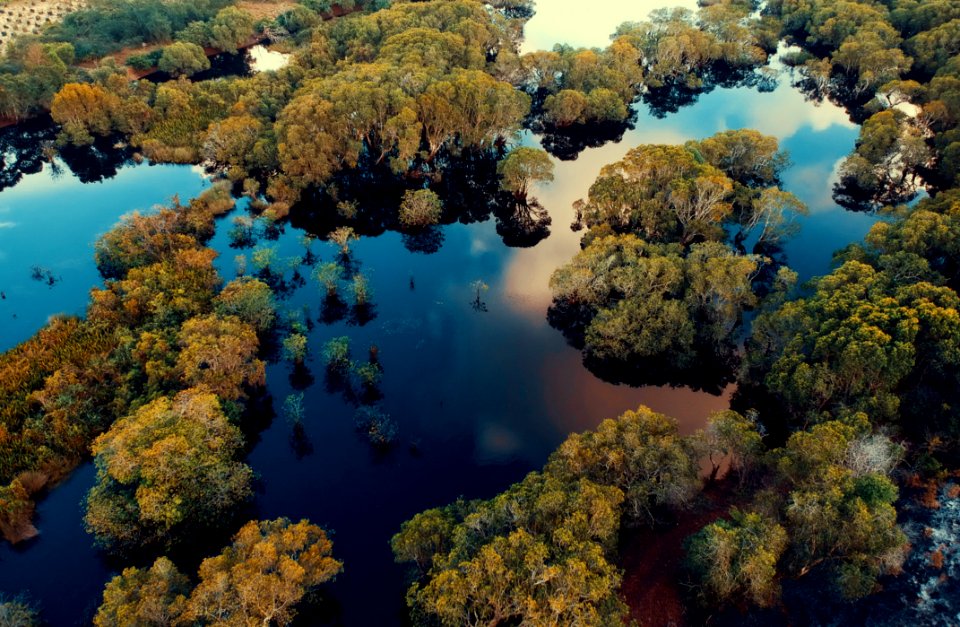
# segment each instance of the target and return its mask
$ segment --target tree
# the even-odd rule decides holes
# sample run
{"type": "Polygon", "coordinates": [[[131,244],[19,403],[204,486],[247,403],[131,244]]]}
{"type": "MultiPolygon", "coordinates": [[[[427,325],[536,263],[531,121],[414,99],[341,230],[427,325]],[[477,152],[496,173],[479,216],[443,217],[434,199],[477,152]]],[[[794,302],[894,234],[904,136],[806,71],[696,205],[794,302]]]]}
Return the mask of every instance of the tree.
{"type": "Polygon", "coordinates": [[[173,563],[165,557],[159,557],[149,569],[127,568],[108,582],[104,590],[102,602],[94,619],[95,627],[124,627],[130,625],[145,627],[166,627],[177,623],[184,609],[190,589],[189,579],[179,572],[173,563]]]}
{"type": "Polygon", "coordinates": [[[777,565],[787,546],[787,533],[781,525],[758,512],[743,512],[734,508],[730,510],[730,520],[720,520],[705,527],[687,541],[687,564],[698,584],[701,601],[710,608],[743,598],[762,607],[770,607],[779,597],[777,565]]]}
{"type": "Polygon", "coordinates": [[[679,242],[689,244],[701,239],[716,239],[723,236],[719,224],[733,211],[728,199],[733,189],[732,181],[715,167],[697,159],[693,151],[680,146],[644,145],[631,150],[623,160],[605,166],[591,187],[587,202],[578,206],[578,217],[590,228],[604,224],[621,233],[634,233],[652,242],[679,242]]]}
{"type": "Polygon", "coordinates": [[[584,122],[588,104],[586,95],[576,90],[566,89],[546,97],[543,105],[546,121],[559,127],[564,127],[584,122]]]}
{"type": "Polygon", "coordinates": [[[726,461],[730,472],[738,475],[741,487],[758,466],[765,448],[762,441],[761,434],[755,421],[732,410],[713,413],[708,419],[707,427],[702,434],[703,442],[713,468],[712,477],[719,471],[721,462],[726,461]],[[721,460],[715,460],[714,455],[721,455],[721,460]]]}
{"type": "Polygon", "coordinates": [[[258,158],[258,142],[262,139],[263,125],[261,121],[251,115],[237,115],[212,123],[207,130],[201,150],[202,157],[216,163],[231,167],[237,167],[246,172],[254,167],[265,164],[258,158]]]}
{"type": "Polygon", "coordinates": [[[910,69],[912,61],[898,46],[900,42],[899,35],[893,27],[883,22],[875,22],[859,30],[844,41],[832,56],[833,63],[839,66],[855,79],[854,93],[858,94],[865,91],[874,90],[890,81],[898,79],[910,69]]]}
{"type": "Polygon", "coordinates": [[[212,263],[217,253],[209,249],[178,250],[169,259],[146,266],[131,269],[124,279],[109,283],[105,289],[94,290],[91,295],[91,304],[88,311],[90,317],[109,324],[166,328],[174,328],[185,320],[209,310],[209,305],[220,285],[220,279],[212,263]]]}
{"type": "Polygon", "coordinates": [[[342,564],[331,557],[332,543],[323,530],[305,520],[295,523],[283,518],[271,521],[252,521],[244,525],[233,538],[233,543],[217,556],[205,559],[199,568],[199,583],[191,589],[190,581],[165,557],[159,557],[149,569],[127,568],[107,584],[101,605],[94,620],[96,627],[213,625],[244,627],[252,625],[288,625],[296,615],[295,607],[305,595],[331,579],[342,570],[342,564]]]}
{"type": "Polygon", "coordinates": [[[51,116],[55,122],[61,126],[64,137],[70,143],[77,145],[89,144],[93,142],[94,136],[105,136],[113,131],[112,114],[120,105],[119,98],[96,85],[69,83],[56,93],[51,104],[51,116]]]}
{"type": "Polygon", "coordinates": [[[591,359],[628,363],[651,358],[661,358],[676,367],[683,368],[693,363],[698,352],[722,350],[741,321],[743,311],[757,303],[750,284],[760,261],[755,257],[737,255],[724,245],[714,242],[693,245],[685,258],[679,246],[650,244],[632,235],[595,236],[569,264],[555,271],[550,283],[554,298],[551,308],[552,319],[574,337],[581,333],[585,355],[591,359]]]}
{"type": "Polygon", "coordinates": [[[794,220],[796,215],[804,216],[809,214],[806,205],[791,193],[772,187],[763,190],[751,200],[747,211],[741,213],[741,224],[745,233],[750,233],[759,228],[757,243],[778,243],[794,234],[799,227],[794,220]]]}
{"type": "Polygon", "coordinates": [[[942,389],[937,398],[954,388],[952,371],[960,353],[960,321],[955,318],[960,305],[956,292],[924,282],[899,286],[885,273],[858,261],[849,261],[830,274],[815,281],[812,295],[786,303],[777,310],[761,314],[754,322],[747,346],[748,369],[743,375],[762,382],[791,418],[799,423],[820,421],[838,412],[865,411],[877,422],[897,421],[907,430],[914,424],[904,416],[922,415],[925,429],[933,428],[932,417],[944,427],[950,424],[952,412],[939,403],[937,411],[920,402],[933,389],[942,389]],[[911,403],[900,403],[904,394],[913,399],[911,403]]]}
{"type": "Polygon", "coordinates": [[[174,76],[189,76],[210,68],[210,63],[203,49],[194,43],[182,42],[176,42],[164,47],[157,65],[158,69],[174,76]]]}
{"type": "Polygon", "coordinates": [[[226,626],[267,625],[288,625],[296,615],[295,607],[305,595],[336,576],[342,569],[342,563],[331,557],[332,543],[322,529],[303,520],[297,523],[282,518],[270,521],[252,521],[243,526],[234,537],[233,543],[218,556],[205,559],[199,569],[199,582],[191,594],[184,615],[187,620],[226,626]]]}
{"type": "Polygon", "coordinates": [[[236,53],[238,48],[247,42],[253,34],[254,21],[250,14],[233,6],[229,6],[220,10],[210,23],[210,39],[209,44],[213,47],[232,54],[236,53]]]}
{"type": "Polygon", "coordinates": [[[399,213],[399,219],[402,226],[412,229],[423,228],[439,224],[443,209],[442,204],[436,193],[428,189],[406,190],[401,203],[399,213]]]}
{"type": "Polygon", "coordinates": [[[329,263],[318,264],[313,272],[313,276],[323,289],[327,299],[332,299],[336,298],[338,294],[339,284],[343,277],[343,269],[341,265],[335,262],[327,262],[329,263]]]}
{"type": "Polygon", "coordinates": [[[234,316],[260,333],[268,330],[273,327],[276,316],[276,306],[273,292],[267,284],[257,279],[247,278],[238,278],[227,284],[214,300],[214,305],[216,313],[223,317],[230,317],[234,316]]]}
{"type": "Polygon", "coordinates": [[[941,192],[935,199],[926,198],[921,200],[913,210],[908,209],[893,221],[878,221],[866,235],[864,253],[872,266],[885,269],[896,279],[903,281],[919,280],[938,281],[937,276],[929,274],[930,270],[943,276],[954,290],[960,286],[960,198],[956,191],[941,192]],[[922,260],[921,265],[916,265],[917,259],[922,260]]]}
{"type": "Polygon", "coordinates": [[[905,123],[903,114],[894,110],[885,110],[871,116],[862,126],[855,151],[845,159],[840,168],[840,183],[835,189],[835,196],[848,196],[855,200],[865,199],[869,203],[879,204],[900,202],[914,197],[917,190],[915,178],[919,170],[931,164],[932,155],[919,130],[905,123]]]}
{"type": "Polygon", "coordinates": [[[350,250],[350,242],[360,239],[353,229],[354,228],[342,226],[335,229],[329,234],[330,240],[339,246],[342,255],[348,255],[350,250]]]}
{"type": "Polygon", "coordinates": [[[789,163],[789,158],[785,151],[779,149],[778,141],[775,137],[763,135],[757,131],[750,129],[740,129],[720,132],[704,140],[687,142],[687,146],[694,150],[709,163],[740,184],[753,187],[768,187],[779,184],[782,172],[789,163]]]}
{"type": "Polygon", "coordinates": [[[179,335],[181,351],[177,360],[177,368],[184,383],[189,386],[204,385],[224,400],[233,401],[246,397],[245,388],[262,386],[265,380],[264,363],[256,357],[259,344],[254,328],[232,316],[223,317],[214,314],[209,316],[193,318],[184,323],[179,335]]]}
{"type": "Polygon", "coordinates": [[[292,333],[284,338],[282,344],[283,354],[283,358],[298,365],[302,365],[308,353],[308,340],[306,336],[300,333],[292,333]]]}
{"type": "Polygon", "coordinates": [[[277,123],[278,153],[282,170],[300,189],[326,182],[343,164],[346,152],[343,148],[342,125],[334,115],[334,105],[315,93],[308,92],[292,100],[284,109],[277,123]]]}
{"type": "Polygon", "coordinates": [[[549,156],[545,151],[524,146],[513,148],[497,165],[497,171],[501,181],[501,187],[507,191],[512,192],[519,201],[525,201],[527,196],[529,184],[533,182],[548,182],[553,180],[553,173],[554,165],[549,156]]]}
{"type": "Polygon", "coordinates": [[[40,624],[38,620],[37,613],[29,604],[20,599],[5,600],[0,597],[0,623],[8,627],[34,627],[40,624]]]}
{"type": "MultiPolygon", "coordinates": [[[[896,523],[897,513],[893,506],[898,496],[897,487],[887,476],[897,458],[884,455],[869,463],[850,463],[864,459],[859,453],[869,437],[864,431],[865,417],[861,415],[846,423],[827,422],[791,436],[779,460],[779,469],[792,489],[784,506],[784,523],[790,538],[790,546],[787,557],[792,571],[802,576],[820,564],[829,563],[843,595],[853,599],[865,596],[873,591],[878,576],[898,571],[906,554],[907,538],[896,523]]],[[[893,444],[886,440],[873,448],[891,448],[893,444]]]]}
{"type": "Polygon", "coordinates": [[[624,509],[630,519],[652,523],[656,520],[656,511],[664,507],[686,507],[700,488],[699,469],[694,452],[678,433],[676,420],[642,406],[636,411],[628,411],[617,418],[604,420],[594,431],[569,436],[550,457],[545,472],[569,481],[583,477],[599,485],[618,487],[624,494],[624,509]]]}
{"type": "Polygon", "coordinates": [[[509,624],[550,625],[569,624],[602,625],[619,624],[625,611],[615,593],[621,577],[605,556],[614,543],[619,524],[621,493],[617,488],[598,486],[585,479],[568,482],[541,473],[534,473],[490,501],[449,506],[445,511],[426,513],[405,524],[392,541],[397,559],[414,559],[422,566],[433,563],[423,580],[412,585],[407,594],[408,605],[446,625],[500,625],[509,624]]]}
{"type": "Polygon", "coordinates": [[[207,390],[194,388],[172,397],[160,397],[120,420],[94,441],[92,448],[97,468],[97,482],[87,497],[86,525],[100,543],[110,549],[124,550],[161,541],[173,542],[188,530],[214,525],[235,506],[249,497],[252,472],[246,465],[234,460],[243,443],[242,433],[226,419],[216,397],[207,390]]]}

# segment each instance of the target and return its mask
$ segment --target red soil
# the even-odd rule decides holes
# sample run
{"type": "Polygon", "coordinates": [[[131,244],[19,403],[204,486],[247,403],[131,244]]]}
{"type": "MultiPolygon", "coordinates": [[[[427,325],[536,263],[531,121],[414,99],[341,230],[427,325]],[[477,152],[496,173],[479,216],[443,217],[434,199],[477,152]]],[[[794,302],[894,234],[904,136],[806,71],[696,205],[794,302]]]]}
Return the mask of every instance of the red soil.
{"type": "Polygon", "coordinates": [[[702,502],[693,511],[681,513],[676,524],[670,528],[657,530],[639,529],[629,533],[623,540],[622,565],[624,576],[621,588],[621,598],[629,606],[630,616],[640,627],[682,626],[687,624],[681,586],[681,568],[684,556],[683,541],[706,525],[723,516],[734,501],[734,497],[729,490],[721,487],[709,487],[703,494],[702,502]]]}

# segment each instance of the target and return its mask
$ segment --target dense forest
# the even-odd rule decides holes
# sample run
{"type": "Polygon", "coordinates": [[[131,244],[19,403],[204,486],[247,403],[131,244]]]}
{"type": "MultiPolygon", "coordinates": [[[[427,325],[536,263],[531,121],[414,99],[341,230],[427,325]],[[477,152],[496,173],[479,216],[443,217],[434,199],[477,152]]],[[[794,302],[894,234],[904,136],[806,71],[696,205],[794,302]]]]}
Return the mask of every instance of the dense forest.
{"type": "MultiPolygon", "coordinates": [[[[551,275],[548,319],[598,377],[631,385],[668,384],[712,391],[736,383],[730,409],[705,416],[702,430],[682,436],[674,419],[643,406],[568,437],[541,467],[492,498],[441,503],[408,519],[389,541],[397,561],[409,566],[408,620],[417,625],[618,625],[638,615],[622,584],[630,550],[674,527],[689,528],[676,573],[688,623],[762,621],[795,608],[783,600],[790,586],[814,585],[826,607],[866,603],[902,571],[912,548],[902,525],[912,499],[935,500],[939,489],[958,477],[960,425],[960,1],[702,0],[700,11],[658,9],[647,21],[622,23],[606,48],[520,52],[524,24],[536,7],[522,0],[444,0],[344,3],[307,0],[254,13],[224,0],[97,0],[34,36],[18,37],[0,60],[0,115],[14,122],[49,113],[57,135],[44,150],[76,154],[118,144],[139,160],[204,165],[222,180],[198,198],[126,217],[96,242],[95,257],[104,285],[91,291],[85,316],[53,318],[37,335],[0,356],[0,531],[9,543],[32,537],[35,501],[85,459],[93,459],[97,478],[84,503],[86,529],[104,553],[129,566],[106,585],[95,625],[287,625],[326,582],[349,573],[326,530],[307,520],[248,520],[256,476],[244,459],[262,398],[268,350],[302,368],[308,350],[303,323],[282,315],[278,300],[301,274],[263,253],[235,280],[224,282],[209,244],[221,219],[243,196],[267,230],[302,216],[321,222],[340,254],[330,263],[305,263],[327,309],[351,306],[356,319],[371,314],[367,281],[351,259],[352,240],[398,230],[411,250],[436,251],[443,225],[495,217],[504,244],[530,247],[548,235],[551,220],[533,194],[554,177],[553,162],[622,135],[642,104],[661,117],[724,85],[765,88],[776,52],[806,97],[840,103],[861,126],[854,151],[841,162],[833,198],[847,209],[881,214],[863,241],[835,252],[832,272],[801,285],[781,251],[808,207],[782,186],[789,157],[774,137],[743,128],[677,144],[642,144],[606,166],[570,212],[581,250],[551,275]],[[196,80],[214,51],[232,52],[265,39],[291,53],[290,62],[278,71],[196,80]],[[232,534],[231,544],[187,574],[172,559],[211,528],[232,534]],[[543,150],[520,142],[524,129],[541,134],[543,150]]],[[[376,448],[390,446],[397,428],[376,406],[381,369],[375,345],[364,362],[351,359],[349,337],[324,346],[325,369],[358,404],[358,427],[376,448]]],[[[37,613],[26,601],[0,599],[0,624],[34,625],[37,613]]],[[[234,224],[233,241],[249,238],[253,220],[234,224]]],[[[284,409],[298,423],[303,400],[291,395],[284,409]]],[[[939,549],[930,568],[944,567],[939,549]]]]}

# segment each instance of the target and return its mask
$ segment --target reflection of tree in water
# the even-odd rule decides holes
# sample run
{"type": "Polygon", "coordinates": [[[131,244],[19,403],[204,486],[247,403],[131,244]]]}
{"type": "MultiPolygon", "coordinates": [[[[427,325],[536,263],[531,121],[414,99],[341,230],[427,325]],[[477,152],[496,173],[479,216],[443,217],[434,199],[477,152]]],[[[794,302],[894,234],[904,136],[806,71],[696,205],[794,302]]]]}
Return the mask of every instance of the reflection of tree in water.
{"type": "MultiPolygon", "coordinates": [[[[209,57],[210,68],[189,76],[192,83],[229,77],[248,77],[252,75],[251,58],[246,49],[233,53],[220,53],[209,57]]],[[[160,84],[176,79],[176,77],[162,71],[156,71],[143,77],[153,83],[160,84]]]]}
{"type": "Polygon", "coordinates": [[[403,233],[401,237],[404,247],[409,251],[414,253],[431,254],[440,250],[444,240],[444,235],[442,229],[436,226],[431,226],[411,232],[403,233]]]}
{"type": "Polygon", "coordinates": [[[348,312],[349,308],[346,302],[337,294],[325,296],[321,304],[319,321],[327,325],[333,324],[344,319],[348,312]]]}
{"type": "Polygon", "coordinates": [[[130,163],[133,152],[126,144],[123,148],[116,148],[115,139],[105,138],[85,147],[64,147],[60,149],[59,155],[77,178],[83,183],[98,182],[115,177],[122,166],[130,163]]]}
{"type": "Polygon", "coordinates": [[[295,457],[299,460],[310,455],[315,451],[312,443],[307,434],[305,429],[301,423],[298,423],[293,426],[291,434],[289,438],[291,449],[294,453],[295,457]]]}
{"type": "MultiPolygon", "coordinates": [[[[51,159],[53,154],[51,149],[57,135],[57,128],[48,117],[44,116],[31,120],[27,120],[0,131],[0,190],[16,185],[25,174],[34,174],[41,171],[45,163],[56,165],[51,159]]],[[[95,183],[116,176],[121,167],[131,162],[132,150],[128,147],[116,148],[117,137],[100,139],[89,146],[78,147],[66,146],[59,150],[59,157],[81,183],[95,183]]]]}
{"type": "Polygon", "coordinates": [[[357,326],[363,326],[377,317],[376,308],[373,303],[367,302],[353,305],[350,309],[350,317],[347,324],[357,326]]]}
{"type": "Polygon", "coordinates": [[[631,110],[629,117],[621,122],[614,122],[610,121],[584,124],[574,124],[564,127],[558,127],[544,123],[539,119],[532,122],[529,128],[534,132],[540,134],[542,147],[553,156],[565,161],[575,160],[585,148],[597,148],[609,143],[615,143],[620,142],[627,131],[634,129],[637,118],[636,110],[631,110]]]}
{"type": "MultiPolygon", "coordinates": [[[[677,113],[681,108],[695,104],[701,95],[709,93],[718,88],[731,88],[742,87],[755,88],[761,92],[771,92],[778,86],[777,78],[769,69],[748,67],[733,67],[718,61],[702,73],[700,86],[692,87],[679,80],[670,82],[661,87],[645,89],[639,96],[639,101],[649,109],[651,115],[659,119],[665,118],[668,114],[677,113]]],[[[527,128],[541,136],[541,145],[552,155],[562,160],[574,160],[585,148],[596,148],[612,142],[620,142],[627,131],[635,129],[637,120],[637,110],[632,109],[628,118],[621,122],[607,121],[558,127],[545,123],[540,114],[528,121],[527,128]]]]}
{"type": "Polygon", "coordinates": [[[489,151],[466,151],[462,154],[440,153],[428,173],[411,176],[394,175],[384,164],[377,164],[364,157],[357,168],[347,169],[334,176],[325,191],[309,190],[293,208],[290,215],[292,225],[318,237],[325,237],[338,227],[349,226],[361,236],[377,236],[388,230],[401,231],[404,246],[412,252],[430,254],[438,251],[444,242],[442,226],[456,222],[466,224],[485,221],[494,216],[498,223],[497,230],[507,246],[531,246],[546,237],[550,221],[542,207],[534,201],[524,206],[518,205],[512,194],[501,189],[496,164],[503,156],[502,148],[489,151]],[[439,225],[404,231],[399,221],[399,209],[404,192],[424,185],[428,179],[430,189],[440,198],[443,208],[439,225]],[[352,208],[349,212],[342,211],[345,206],[352,208]]]}
{"type": "Polygon", "coordinates": [[[37,118],[0,130],[0,190],[10,187],[19,182],[23,175],[39,172],[47,160],[44,147],[50,145],[57,135],[49,119],[37,118]]]}
{"type": "Polygon", "coordinates": [[[913,176],[907,176],[903,178],[889,176],[886,170],[883,174],[865,185],[856,176],[848,174],[841,176],[838,182],[833,185],[832,198],[838,205],[850,211],[867,212],[877,211],[885,206],[894,206],[899,204],[908,203],[916,199],[922,186],[922,178],[913,176]]]}
{"type": "Polygon", "coordinates": [[[697,77],[701,79],[701,85],[692,88],[679,81],[667,83],[662,87],[647,90],[641,94],[641,102],[649,108],[651,115],[659,119],[665,118],[668,114],[677,113],[681,108],[695,104],[701,95],[707,94],[718,88],[728,89],[742,87],[755,88],[762,93],[772,92],[779,85],[776,76],[768,70],[751,68],[733,67],[719,61],[708,68],[705,72],[697,77]]]}
{"type": "Polygon", "coordinates": [[[294,363],[289,378],[290,385],[293,389],[302,391],[312,386],[315,382],[315,378],[310,369],[305,363],[294,363]]]}
{"type": "Polygon", "coordinates": [[[511,247],[532,247],[549,236],[552,219],[544,207],[535,199],[530,199],[523,201],[512,201],[498,209],[495,214],[497,222],[496,230],[503,240],[505,245],[511,247]]]}
{"type": "Polygon", "coordinates": [[[584,350],[586,328],[594,314],[585,308],[555,300],[548,310],[547,317],[549,324],[561,332],[570,345],[584,352],[583,364],[593,375],[606,382],[637,387],[652,386],[686,387],[716,395],[721,394],[725,386],[734,381],[738,361],[736,345],[730,342],[718,344],[699,341],[690,349],[682,354],[676,349],[668,354],[651,357],[626,360],[600,359],[592,356],[584,350]]]}
{"type": "MultiPolygon", "coordinates": [[[[50,151],[57,134],[57,128],[46,115],[0,130],[0,190],[16,185],[24,175],[40,172],[45,163],[50,163],[50,151]]],[[[130,161],[132,152],[129,148],[120,149],[114,148],[115,138],[106,138],[86,147],[65,147],[59,152],[63,162],[83,183],[96,182],[111,178],[116,175],[119,169],[130,161]]]]}

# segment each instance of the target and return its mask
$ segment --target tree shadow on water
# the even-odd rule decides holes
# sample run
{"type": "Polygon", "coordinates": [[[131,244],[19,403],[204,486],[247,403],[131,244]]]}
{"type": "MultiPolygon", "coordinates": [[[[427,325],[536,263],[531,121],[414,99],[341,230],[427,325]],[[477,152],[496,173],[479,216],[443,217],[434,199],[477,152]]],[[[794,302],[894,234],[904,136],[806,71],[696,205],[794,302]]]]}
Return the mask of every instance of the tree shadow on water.
{"type": "Polygon", "coordinates": [[[575,124],[564,127],[559,127],[542,123],[533,124],[530,129],[541,135],[541,144],[544,150],[562,161],[574,161],[586,148],[597,148],[607,144],[620,142],[626,132],[635,129],[637,117],[636,111],[631,111],[628,118],[621,122],[605,122],[581,124],[575,124]]]}
{"type": "Polygon", "coordinates": [[[535,199],[529,199],[525,201],[512,201],[496,213],[496,230],[506,246],[523,248],[535,246],[544,239],[549,236],[552,219],[544,207],[535,199]]]}

